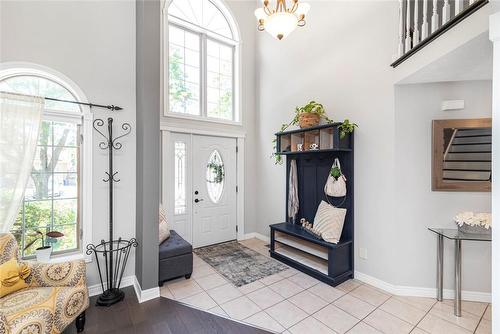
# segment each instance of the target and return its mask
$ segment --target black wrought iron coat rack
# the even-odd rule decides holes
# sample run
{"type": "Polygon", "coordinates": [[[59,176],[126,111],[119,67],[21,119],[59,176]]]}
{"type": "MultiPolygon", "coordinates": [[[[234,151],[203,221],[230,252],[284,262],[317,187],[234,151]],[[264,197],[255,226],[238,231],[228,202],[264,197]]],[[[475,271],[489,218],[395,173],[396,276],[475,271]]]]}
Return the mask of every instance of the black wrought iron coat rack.
{"type": "Polygon", "coordinates": [[[136,239],[125,240],[120,237],[115,240],[113,233],[113,184],[121,181],[117,177],[118,172],[114,171],[113,160],[113,151],[122,149],[122,143],[118,140],[130,134],[132,126],[128,123],[123,123],[121,126],[122,133],[117,137],[113,137],[113,118],[109,117],[107,120],[107,136],[102,130],[105,122],[101,119],[95,119],[93,123],[93,128],[106,140],[99,143],[99,147],[104,150],[108,150],[108,158],[109,168],[103,181],[109,183],[109,237],[108,241],[102,240],[100,244],[96,245],[92,244],[87,245],[86,253],[89,255],[94,254],[98,270],[103,293],[98,298],[96,304],[99,306],[109,306],[121,301],[124,299],[124,293],[120,288],[127,261],[132,247],[138,247],[136,239]],[[104,261],[103,265],[100,261],[104,261]]]}

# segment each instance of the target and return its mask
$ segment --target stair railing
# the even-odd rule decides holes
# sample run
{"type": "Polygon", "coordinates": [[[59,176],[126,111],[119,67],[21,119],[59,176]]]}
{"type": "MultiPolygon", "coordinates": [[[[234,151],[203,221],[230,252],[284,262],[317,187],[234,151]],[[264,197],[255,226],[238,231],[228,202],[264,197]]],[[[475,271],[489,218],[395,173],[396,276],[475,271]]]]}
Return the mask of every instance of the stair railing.
{"type": "Polygon", "coordinates": [[[396,67],[410,57],[420,49],[445,32],[488,3],[488,0],[445,0],[441,1],[435,0],[399,0],[398,54],[397,59],[390,66],[396,67]]]}

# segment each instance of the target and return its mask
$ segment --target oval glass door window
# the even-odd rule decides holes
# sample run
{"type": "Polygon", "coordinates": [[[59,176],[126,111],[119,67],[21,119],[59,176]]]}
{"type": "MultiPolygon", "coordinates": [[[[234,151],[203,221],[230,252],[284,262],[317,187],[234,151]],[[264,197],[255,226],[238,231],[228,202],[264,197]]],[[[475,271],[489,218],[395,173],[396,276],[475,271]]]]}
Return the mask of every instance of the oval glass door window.
{"type": "Polygon", "coordinates": [[[223,192],[225,175],[225,171],[223,162],[222,158],[220,154],[216,149],[211,154],[208,161],[206,175],[207,190],[211,201],[214,203],[218,203],[221,198],[223,192]]]}

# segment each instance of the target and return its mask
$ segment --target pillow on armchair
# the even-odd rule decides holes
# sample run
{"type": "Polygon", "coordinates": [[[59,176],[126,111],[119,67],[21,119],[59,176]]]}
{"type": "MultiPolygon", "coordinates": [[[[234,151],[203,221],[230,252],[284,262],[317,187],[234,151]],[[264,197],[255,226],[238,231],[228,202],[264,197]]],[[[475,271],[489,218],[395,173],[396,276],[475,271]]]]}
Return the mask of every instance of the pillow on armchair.
{"type": "MultiPolygon", "coordinates": [[[[0,298],[0,333],[18,334],[31,333],[62,333],[74,320],[79,333],[83,331],[85,322],[85,311],[89,305],[89,300],[86,282],[86,265],[84,260],[80,260],[57,263],[40,263],[33,261],[21,262],[19,267],[17,260],[17,243],[13,234],[0,234],[0,263],[13,268],[17,266],[18,278],[25,279],[27,287],[17,291],[13,291],[0,298]]],[[[4,273],[3,265],[0,269],[1,277],[4,273]]],[[[18,280],[14,277],[8,284],[18,280]]]]}
{"type": "Polygon", "coordinates": [[[25,279],[29,276],[31,271],[29,267],[25,264],[18,264],[17,260],[14,258],[0,265],[0,298],[14,292],[28,287],[28,284],[26,284],[25,279]]]}

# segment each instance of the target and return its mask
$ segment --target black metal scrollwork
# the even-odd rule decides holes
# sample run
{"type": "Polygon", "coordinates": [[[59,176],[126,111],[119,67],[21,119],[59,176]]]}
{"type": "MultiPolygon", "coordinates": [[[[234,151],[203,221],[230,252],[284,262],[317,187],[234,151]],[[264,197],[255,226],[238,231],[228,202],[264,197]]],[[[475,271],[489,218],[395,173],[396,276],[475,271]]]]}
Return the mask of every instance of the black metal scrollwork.
{"type": "Polygon", "coordinates": [[[125,240],[120,237],[117,241],[113,237],[113,183],[121,181],[116,176],[118,172],[115,172],[113,168],[113,150],[120,150],[123,144],[117,140],[131,134],[131,125],[128,123],[121,124],[122,134],[113,138],[113,118],[109,117],[107,120],[107,135],[101,130],[104,126],[105,122],[101,119],[95,119],[93,123],[93,127],[105,140],[98,143],[99,148],[108,150],[108,157],[109,169],[105,173],[108,177],[101,179],[105,182],[109,183],[109,241],[101,240],[99,245],[89,244],[86,247],[86,255],[94,254],[103,292],[99,297],[96,305],[109,306],[124,299],[124,293],[120,288],[123,275],[131,249],[138,246],[136,239],[125,240]]]}
{"type": "Polygon", "coordinates": [[[101,179],[105,182],[113,181],[114,182],[120,182],[120,179],[116,179],[115,177],[118,172],[115,172],[111,175],[107,172],[104,173],[109,177],[106,179],[101,179]]]}
{"type": "Polygon", "coordinates": [[[105,141],[102,141],[98,144],[101,149],[107,149],[108,147],[109,138],[102,132],[99,129],[100,126],[101,128],[104,124],[104,121],[101,119],[95,119],[93,122],[93,127],[101,136],[105,138],[105,141]]]}
{"type": "Polygon", "coordinates": [[[112,144],[114,149],[118,150],[121,149],[122,145],[121,143],[117,141],[119,139],[126,136],[131,133],[131,127],[129,123],[123,123],[121,127],[125,132],[121,135],[112,140],[112,144]]]}

